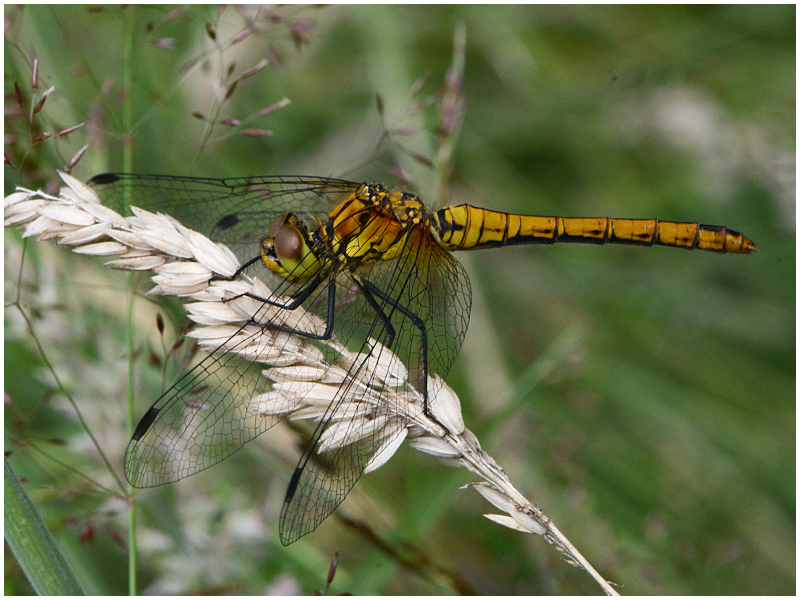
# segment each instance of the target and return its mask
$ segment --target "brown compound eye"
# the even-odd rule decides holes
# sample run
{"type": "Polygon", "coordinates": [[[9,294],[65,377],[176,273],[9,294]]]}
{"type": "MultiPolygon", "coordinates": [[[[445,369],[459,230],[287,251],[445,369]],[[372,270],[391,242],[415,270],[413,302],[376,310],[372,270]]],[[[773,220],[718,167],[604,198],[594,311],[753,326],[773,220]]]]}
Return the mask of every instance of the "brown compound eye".
{"type": "Polygon", "coordinates": [[[299,259],[304,243],[301,234],[296,228],[287,225],[283,225],[273,236],[275,253],[280,261],[289,261],[299,259]]]}

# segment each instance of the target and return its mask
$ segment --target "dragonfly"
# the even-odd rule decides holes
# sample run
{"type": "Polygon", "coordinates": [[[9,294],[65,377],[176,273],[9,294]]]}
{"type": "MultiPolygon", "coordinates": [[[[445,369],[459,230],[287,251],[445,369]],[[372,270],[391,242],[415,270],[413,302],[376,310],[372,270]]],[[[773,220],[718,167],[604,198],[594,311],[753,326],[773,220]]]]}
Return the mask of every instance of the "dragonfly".
{"type": "MultiPolygon", "coordinates": [[[[415,370],[417,389],[423,389],[422,412],[441,425],[430,413],[426,380],[435,373],[444,378],[455,359],[467,330],[471,306],[470,279],[452,252],[528,244],[578,243],[662,246],[742,254],[758,251],[756,242],[727,227],[647,219],[579,218],[509,214],[463,204],[430,210],[418,196],[403,190],[391,191],[377,183],[361,183],[324,177],[268,176],[223,179],[135,174],[101,174],[88,182],[105,204],[121,212],[127,204],[174,216],[180,223],[230,247],[242,265],[232,278],[257,276],[267,283],[268,297],[252,296],[256,306],[277,315],[303,310],[313,313],[325,327],[305,329],[286,325],[286,318],[252,319],[260,334],[267,336],[277,330],[322,344],[331,338],[367,356],[378,342],[415,370]]],[[[153,403],[135,429],[125,456],[125,476],[134,487],[151,487],[179,480],[219,463],[283,418],[248,413],[247,399],[270,390],[259,368],[231,352],[233,341],[208,354],[153,403]]],[[[372,378],[365,360],[355,361],[311,435],[290,480],[280,515],[279,536],[285,546],[313,530],[340,505],[362,474],[378,443],[355,442],[335,449],[324,448],[324,433],[331,422],[342,421],[350,382],[372,378]]]]}

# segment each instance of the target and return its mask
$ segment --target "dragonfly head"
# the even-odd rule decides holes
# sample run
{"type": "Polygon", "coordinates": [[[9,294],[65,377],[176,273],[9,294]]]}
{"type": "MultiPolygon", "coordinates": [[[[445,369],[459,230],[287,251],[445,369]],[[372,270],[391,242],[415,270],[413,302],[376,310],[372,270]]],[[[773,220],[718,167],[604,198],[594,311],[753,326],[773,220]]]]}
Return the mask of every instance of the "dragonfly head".
{"type": "Polygon", "coordinates": [[[283,213],[271,225],[268,232],[268,237],[263,240],[261,252],[262,259],[268,269],[277,275],[293,283],[301,284],[307,281],[319,271],[321,264],[319,258],[314,252],[310,243],[307,229],[300,219],[290,213],[283,213]]]}

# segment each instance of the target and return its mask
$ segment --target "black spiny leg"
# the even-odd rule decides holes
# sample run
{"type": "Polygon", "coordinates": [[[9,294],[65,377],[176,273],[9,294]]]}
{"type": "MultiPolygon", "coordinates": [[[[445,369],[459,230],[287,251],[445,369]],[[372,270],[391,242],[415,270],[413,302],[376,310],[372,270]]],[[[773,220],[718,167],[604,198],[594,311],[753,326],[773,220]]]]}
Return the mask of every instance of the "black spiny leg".
{"type": "Polygon", "coordinates": [[[390,349],[395,337],[395,332],[389,318],[377,302],[376,297],[407,317],[420,332],[421,338],[423,378],[422,384],[423,388],[423,413],[430,419],[449,432],[446,426],[433,416],[428,407],[429,400],[428,395],[428,378],[429,374],[428,357],[427,329],[422,319],[397,301],[387,295],[366,279],[361,279],[358,283],[360,289],[368,302],[376,312],[379,319],[383,322],[387,332],[387,340],[386,347],[390,349]]]}

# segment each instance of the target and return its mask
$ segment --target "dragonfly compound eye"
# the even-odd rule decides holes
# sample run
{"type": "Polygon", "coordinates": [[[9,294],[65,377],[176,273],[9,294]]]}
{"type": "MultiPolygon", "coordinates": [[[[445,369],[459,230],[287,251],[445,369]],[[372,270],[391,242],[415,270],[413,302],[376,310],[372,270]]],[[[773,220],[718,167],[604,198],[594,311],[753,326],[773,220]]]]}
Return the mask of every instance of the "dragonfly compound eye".
{"type": "Polygon", "coordinates": [[[269,269],[274,273],[294,283],[303,283],[312,277],[320,268],[320,263],[317,256],[311,248],[304,234],[304,229],[298,228],[295,223],[303,224],[290,214],[281,214],[272,224],[269,229],[268,237],[262,243],[262,258],[269,269]]]}
{"type": "Polygon", "coordinates": [[[296,261],[300,256],[304,243],[301,233],[295,228],[284,224],[278,231],[273,238],[275,252],[279,261],[296,261]]]}

